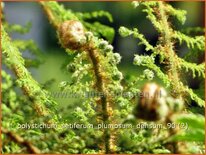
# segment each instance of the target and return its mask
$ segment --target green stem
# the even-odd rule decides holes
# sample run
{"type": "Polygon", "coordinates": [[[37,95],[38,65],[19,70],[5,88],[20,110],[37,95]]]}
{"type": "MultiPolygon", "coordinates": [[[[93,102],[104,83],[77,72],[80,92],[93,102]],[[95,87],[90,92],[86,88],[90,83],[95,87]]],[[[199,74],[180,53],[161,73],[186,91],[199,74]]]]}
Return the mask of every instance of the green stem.
{"type": "Polygon", "coordinates": [[[50,98],[48,98],[47,92],[41,88],[37,82],[38,81],[35,81],[30,73],[26,68],[25,66],[23,57],[22,57],[20,52],[12,43],[8,35],[5,31],[2,25],[2,31],[1,29],[2,36],[1,40],[2,44],[2,52],[5,56],[6,61],[8,66],[12,69],[17,77],[17,81],[19,85],[23,90],[24,92],[30,99],[34,104],[34,108],[39,115],[43,116],[47,116],[52,114],[52,111],[46,107],[46,104],[54,104],[54,100],[53,102],[50,98]]]}

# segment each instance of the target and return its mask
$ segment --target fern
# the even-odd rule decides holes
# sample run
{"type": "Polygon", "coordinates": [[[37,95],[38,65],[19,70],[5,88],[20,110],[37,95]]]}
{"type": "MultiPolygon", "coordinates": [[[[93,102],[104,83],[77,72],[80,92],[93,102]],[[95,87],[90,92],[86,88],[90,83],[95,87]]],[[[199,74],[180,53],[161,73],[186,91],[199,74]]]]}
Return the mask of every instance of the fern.
{"type": "Polygon", "coordinates": [[[152,23],[156,29],[159,33],[159,41],[154,48],[145,38],[143,34],[142,34],[135,28],[131,30],[124,27],[120,27],[119,32],[124,38],[132,34],[134,38],[138,38],[140,40],[139,44],[145,45],[145,50],[153,52],[151,56],[140,56],[136,55],[134,59],[134,65],[140,65],[145,66],[155,71],[158,77],[163,80],[166,86],[170,86],[172,90],[178,94],[182,94],[186,93],[201,106],[204,106],[204,101],[190,89],[188,90],[187,86],[182,86],[184,85],[181,81],[179,74],[182,70],[186,72],[191,71],[194,78],[198,76],[205,78],[204,72],[205,64],[203,63],[198,65],[195,63],[188,62],[182,58],[178,57],[175,50],[173,40],[179,41],[181,45],[183,41],[187,43],[187,47],[193,49],[204,51],[205,47],[205,36],[200,36],[190,37],[180,32],[173,29],[170,25],[169,21],[167,20],[170,15],[175,17],[183,24],[185,20],[186,11],[182,10],[176,10],[171,6],[165,3],[157,2],[142,2],[141,4],[146,7],[142,11],[147,13],[147,17],[152,23]],[[156,56],[160,56],[160,64],[166,64],[167,68],[165,73],[159,69],[159,68],[152,59],[155,59],[156,56]]]}
{"type": "Polygon", "coordinates": [[[2,34],[2,38],[1,42],[5,43],[2,45],[3,53],[4,54],[6,55],[6,60],[5,60],[9,65],[9,66],[15,73],[18,78],[17,82],[18,84],[29,97],[33,100],[34,104],[34,108],[38,114],[45,116],[50,114],[50,110],[45,107],[50,104],[54,105],[56,103],[55,102],[50,100],[46,95],[44,90],[41,90],[41,89],[37,82],[33,79],[31,75],[27,70],[24,65],[24,60],[21,55],[18,49],[11,43],[10,39],[4,29],[3,27],[1,33],[2,34]],[[38,97],[37,95],[38,93],[38,97]]]}
{"type": "Polygon", "coordinates": [[[119,34],[124,38],[129,36],[138,40],[137,46],[143,46],[144,50],[139,54],[134,55],[133,64],[137,69],[138,73],[131,72],[129,76],[121,71],[121,62],[122,56],[114,50],[112,43],[115,36],[115,30],[111,27],[100,22],[99,18],[104,18],[112,24],[113,20],[111,13],[102,10],[91,12],[75,12],[56,2],[47,2],[41,1],[37,3],[42,7],[49,22],[54,28],[59,45],[66,54],[67,59],[66,64],[62,68],[67,75],[67,79],[61,80],[57,85],[58,91],[54,92],[47,90],[54,81],[49,79],[46,83],[41,84],[37,82],[29,71],[30,67],[38,67],[43,61],[41,56],[42,52],[33,40],[12,40],[9,36],[10,31],[22,34],[28,33],[31,23],[23,27],[19,25],[10,25],[2,15],[1,38],[3,63],[2,76],[2,138],[3,144],[1,153],[41,153],[52,154],[56,153],[71,154],[149,154],[200,153],[204,148],[205,125],[204,118],[201,114],[205,107],[204,96],[205,62],[197,60],[204,55],[205,41],[202,28],[194,28],[176,29],[173,19],[183,25],[186,20],[187,11],[174,8],[170,3],[158,1],[135,1],[131,3],[135,9],[141,9],[155,28],[158,40],[155,45],[136,28],[119,27],[119,34]],[[201,83],[198,89],[190,88],[185,78],[189,75],[191,79],[198,79],[201,83]],[[188,51],[182,58],[175,47],[181,47],[184,43],[188,51]],[[68,104],[64,105],[57,101],[61,98],[65,98],[68,104]],[[32,57],[25,57],[23,52],[28,52],[32,57]],[[163,83],[161,87],[158,83],[163,83]]]}

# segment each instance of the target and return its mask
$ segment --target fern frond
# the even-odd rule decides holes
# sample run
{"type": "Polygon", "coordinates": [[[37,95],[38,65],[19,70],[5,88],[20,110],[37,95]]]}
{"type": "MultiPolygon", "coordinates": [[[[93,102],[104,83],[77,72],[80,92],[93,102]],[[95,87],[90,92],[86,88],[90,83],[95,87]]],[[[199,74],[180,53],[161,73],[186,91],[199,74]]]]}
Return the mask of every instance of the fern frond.
{"type": "Polygon", "coordinates": [[[101,10],[102,11],[96,11],[88,13],[75,13],[77,16],[78,17],[81,19],[85,20],[94,18],[105,17],[110,21],[108,22],[113,22],[113,18],[111,14],[109,12],[101,10]]]}
{"type": "Polygon", "coordinates": [[[24,26],[23,26],[16,24],[12,24],[4,23],[4,27],[7,32],[9,33],[13,32],[17,32],[21,34],[23,34],[28,33],[31,28],[32,24],[33,23],[29,22],[24,26]]]}
{"type": "Polygon", "coordinates": [[[131,30],[125,27],[122,26],[119,28],[119,32],[122,37],[126,37],[132,35],[133,35],[134,38],[138,38],[140,41],[139,45],[143,44],[144,46],[145,44],[145,50],[147,51],[152,50],[153,52],[154,48],[149,42],[148,42],[144,36],[144,35],[139,33],[138,29],[134,28],[135,29],[131,30]]]}
{"type": "Polygon", "coordinates": [[[147,13],[147,16],[146,16],[151,22],[155,28],[158,32],[162,32],[163,31],[163,27],[162,27],[161,23],[157,22],[159,21],[157,17],[155,16],[155,12],[153,8],[155,6],[159,3],[155,2],[151,2],[152,1],[148,2],[144,2],[140,4],[142,4],[147,8],[143,9],[143,12],[147,13]]]}
{"type": "Polygon", "coordinates": [[[172,35],[173,39],[177,39],[181,45],[184,41],[186,43],[188,48],[202,50],[204,51],[205,49],[205,38],[204,36],[200,36],[192,37],[186,35],[178,31],[174,31],[173,36],[172,35]]]}
{"type": "Polygon", "coordinates": [[[179,31],[187,35],[196,34],[204,34],[205,30],[204,28],[200,27],[190,27],[182,29],[179,31]]]}
{"type": "Polygon", "coordinates": [[[198,96],[198,95],[193,92],[193,90],[187,87],[185,88],[186,90],[186,92],[190,95],[191,99],[195,101],[200,107],[205,107],[205,101],[198,96]]]}
{"type": "Polygon", "coordinates": [[[143,56],[135,55],[134,62],[133,61],[134,65],[143,66],[147,67],[154,71],[156,74],[163,82],[166,86],[167,87],[169,87],[171,84],[171,82],[167,74],[164,73],[158,66],[154,64],[154,58],[149,56],[143,56]]]}
{"type": "Polygon", "coordinates": [[[188,70],[192,71],[193,78],[197,77],[196,76],[196,73],[198,77],[202,76],[204,79],[205,77],[205,65],[204,63],[197,65],[196,63],[192,63],[188,62],[183,59],[179,58],[176,59],[178,59],[180,63],[179,68],[181,69],[185,69],[186,72],[190,71],[188,70]]]}
{"type": "Polygon", "coordinates": [[[30,50],[32,51],[30,52],[39,53],[36,51],[39,51],[37,46],[36,45],[33,40],[14,40],[13,43],[18,49],[24,51],[29,49],[30,50]]]}
{"type": "Polygon", "coordinates": [[[205,117],[201,115],[196,115],[191,113],[189,114],[182,114],[178,116],[176,116],[175,121],[176,122],[180,123],[187,124],[187,129],[182,132],[179,133],[173,137],[171,138],[180,141],[188,141],[195,142],[193,141],[202,142],[204,143],[205,139],[204,136],[205,138],[205,117]]]}
{"type": "Polygon", "coordinates": [[[56,103],[49,98],[48,99],[47,92],[44,90],[42,90],[38,83],[32,77],[30,73],[27,69],[26,69],[24,60],[19,51],[18,48],[16,48],[10,40],[10,39],[8,35],[5,31],[3,27],[2,28],[1,32],[2,36],[1,41],[3,43],[2,46],[2,52],[5,56],[6,61],[17,76],[17,81],[18,85],[22,88],[25,93],[34,103],[33,107],[39,115],[45,116],[49,116],[50,114],[52,117],[56,117],[55,116],[50,108],[49,110],[47,106],[55,106],[56,103]]]}
{"type": "Polygon", "coordinates": [[[2,82],[1,89],[2,87],[2,92],[5,90],[7,90],[12,87],[13,83],[11,76],[12,75],[9,75],[6,71],[2,70],[1,69],[2,82]]]}
{"type": "Polygon", "coordinates": [[[59,24],[63,22],[64,21],[73,19],[74,20],[78,20],[78,18],[72,11],[67,9],[67,10],[61,5],[60,5],[56,2],[53,1],[47,2],[40,1],[41,5],[42,3],[43,8],[45,11],[47,15],[50,19],[51,19],[53,20],[49,20],[53,26],[55,26],[57,28],[59,24]]]}
{"type": "Polygon", "coordinates": [[[115,33],[114,29],[108,26],[102,24],[98,22],[91,23],[85,22],[83,21],[82,23],[84,24],[86,28],[92,32],[93,32],[94,35],[97,36],[101,35],[111,43],[113,41],[115,33]]]}
{"type": "Polygon", "coordinates": [[[178,21],[182,24],[184,24],[186,20],[186,13],[188,13],[184,10],[182,10],[174,8],[170,5],[166,4],[165,7],[165,9],[170,16],[172,16],[176,17],[178,21]]]}

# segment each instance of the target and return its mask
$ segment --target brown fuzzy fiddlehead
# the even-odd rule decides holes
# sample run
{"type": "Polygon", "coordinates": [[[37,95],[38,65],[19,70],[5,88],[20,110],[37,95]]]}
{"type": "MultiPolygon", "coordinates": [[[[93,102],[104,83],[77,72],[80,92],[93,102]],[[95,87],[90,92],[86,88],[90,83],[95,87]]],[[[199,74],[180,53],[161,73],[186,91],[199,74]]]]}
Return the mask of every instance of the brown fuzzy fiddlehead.
{"type": "Polygon", "coordinates": [[[60,37],[61,44],[64,48],[68,48],[73,50],[77,50],[82,48],[81,47],[85,46],[86,39],[83,25],[79,21],[75,20],[68,20],[70,21],[66,21],[61,24],[58,29],[59,39],[60,37]]]}

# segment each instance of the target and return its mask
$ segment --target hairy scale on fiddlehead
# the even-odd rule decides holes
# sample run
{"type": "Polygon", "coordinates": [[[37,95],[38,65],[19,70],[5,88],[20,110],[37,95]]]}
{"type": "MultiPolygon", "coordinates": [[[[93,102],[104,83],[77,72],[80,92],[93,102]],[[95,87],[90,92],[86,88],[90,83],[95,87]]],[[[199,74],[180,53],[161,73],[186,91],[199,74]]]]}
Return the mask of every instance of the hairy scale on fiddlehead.
{"type": "Polygon", "coordinates": [[[83,25],[79,21],[75,20],[70,20],[62,23],[59,27],[58,32],[61,43],[61,45],[65,48],[69,48],[73,50],[76,50],[81,49],[84,45],[85,47],[86,39],[83,25]]]}

